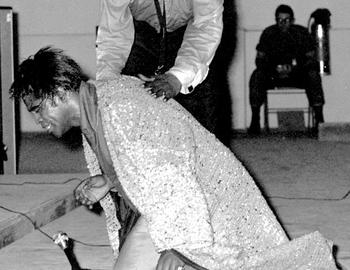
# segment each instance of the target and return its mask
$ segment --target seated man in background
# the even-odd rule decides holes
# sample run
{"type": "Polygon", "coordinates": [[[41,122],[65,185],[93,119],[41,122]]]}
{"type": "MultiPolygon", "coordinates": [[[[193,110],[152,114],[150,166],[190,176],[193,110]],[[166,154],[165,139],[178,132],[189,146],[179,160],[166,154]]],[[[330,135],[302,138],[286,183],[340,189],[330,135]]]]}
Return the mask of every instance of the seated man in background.
{"type": "Polygon", "coordinates": [[[267,27],[263,32],[257,45],[256,68],[251,76],[249,84],[250,90],[250,103],[252,111],[252,118],[250,126],[248,130],[250,134],[260,134],[260,107],[264,103],[266,96],[266,90],[277,86],[287,86],[305,88],[308,100],[313,109],[315,118],[315,126],[317,131],[318,124],[324,122],[323,114],[324,96],[321,79],[316,58],[315,44],[306,27],[294,24],[294,13],[290,6],[285,5],[281,5],[277,7],[275,14],[276,24],[267,27]]]}

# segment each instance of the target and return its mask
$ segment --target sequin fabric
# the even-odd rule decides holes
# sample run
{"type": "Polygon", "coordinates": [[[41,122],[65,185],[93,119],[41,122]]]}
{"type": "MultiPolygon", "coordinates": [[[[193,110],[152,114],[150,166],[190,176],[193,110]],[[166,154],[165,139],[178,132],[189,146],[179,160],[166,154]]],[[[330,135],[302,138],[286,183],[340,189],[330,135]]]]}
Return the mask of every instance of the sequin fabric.
{"type": "MultiPolygon", "coordinates": [[[[109,193],[99,201],[101,206],[103,209],[105,214],[107,231],[110,242],[113,252],[115,259],[119,256],[119,230],[121,226],[116,216],[116,207],[111,195],[109,193]]],[[[84,153],[87,164],[88,169],[91,176],[101,174],[101,172],[98,161],[96,156],[89,145],[85,137],[83,135],[83,141],[84,153]]]]}
{"type": "Polygon", "coordinates": [[[230,150],[223,145],[176,102],[172,100],[165,102],[150,96],[143,87],[138,79],[126,76],[121,76],[114,81],[96,82],[98,97],[106,140],[119,179],[127,195],[146,220],[151,237],[158,251],[169,249],[175,249],[198,264],[209,269],[225,270],[240,269],[336,269],[331,252],[331,243],[327,242],[318,232],[290,241],[265,201],[250,175],[230,150]]]}

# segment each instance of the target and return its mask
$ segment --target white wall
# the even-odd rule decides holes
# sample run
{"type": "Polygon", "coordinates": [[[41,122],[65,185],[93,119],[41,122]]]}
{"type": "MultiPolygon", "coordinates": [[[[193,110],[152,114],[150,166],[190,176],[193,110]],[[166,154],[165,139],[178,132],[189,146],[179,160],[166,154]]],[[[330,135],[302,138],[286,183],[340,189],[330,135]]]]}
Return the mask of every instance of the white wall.
{"type": "MultiPolygon", "coordinates": [[[[274,23],[274,11],[279,4],[284,3],[291,5],[295,12],[296,22],[306,26],[310,14],[317,8],[327,8],[332,12],[331,21],[330,41],[331,47],[331,64],[332,74],[323,78],[323,82],[326,100],[325,117],[327,122],[350,122],[350,22],[349,18],[350,0],[294,0],[286,1],[264,0],[236,0],[238,18],[239,23],[237,51],[229,75],[232,99],[233,120],[233,127],[237,129],[245,128],[249,125],[250,117],[250,110],[247,97],[248,91],[247,84],[251,73],[254,68],[255,48],[260,32],[267,26],[274,23]]],[[[21,60],[36,52],[40,48],[47,45],[52,45],[63,49],[81,64],[87,73],[93,77],[95,72],[95,27],[98,23],[98,0],[0,0],[0,6],[11,6],[18,15],[19,41],[19,56],[21,60]]],[[[35,124],[30,116],[22,106],[21,115],[21,130],[25,132],[30,131],[42,131],[35,124]]]]}

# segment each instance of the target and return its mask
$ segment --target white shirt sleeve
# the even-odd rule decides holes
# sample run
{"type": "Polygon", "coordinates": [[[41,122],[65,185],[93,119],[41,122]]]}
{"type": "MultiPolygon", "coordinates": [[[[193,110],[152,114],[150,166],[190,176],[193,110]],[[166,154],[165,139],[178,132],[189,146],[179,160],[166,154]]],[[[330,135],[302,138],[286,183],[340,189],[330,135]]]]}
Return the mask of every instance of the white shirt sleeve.
{"type": "Polygon", "coordinates": [[[98,29],[96,54],[97,58],[97,68],[96,79],[99,80],[115,78],[116,75],[121,73],[121,72],[124,67],[130,53],[134,38],[134,31],[133,18],[129,6],[130,0],[100,0],[100,20],[98,29]]]}
{"type": "Polygon", "coordinates": [[[209,70],[209,66],[215,54],[217,48],[220,42],[223,28],[223,21],[222,17],[223,11],[223,0],[193,0],[193,19],[188,23],[180,50],[179,50],[173,67],[168,72],[176,76],[180,81],[182,85],[181,93],[186,94],[190,92],[189,88],[193,89],[206,78],[209,70]]]}

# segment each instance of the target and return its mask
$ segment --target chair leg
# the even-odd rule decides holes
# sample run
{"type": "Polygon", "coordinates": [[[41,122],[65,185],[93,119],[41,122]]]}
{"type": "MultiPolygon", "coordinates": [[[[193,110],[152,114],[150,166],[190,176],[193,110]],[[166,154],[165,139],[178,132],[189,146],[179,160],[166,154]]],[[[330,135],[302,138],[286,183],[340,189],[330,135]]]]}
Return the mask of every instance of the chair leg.
{"type": "Polygon", "coordinates": [[[307,129],[309,133],[311,131],[312,119],[312,115],[311,115],[312,113],[310,105],[308,108],[308,116],[307,129]]]}
{"type": "Polygon", "coordinates": [[[270,132],[269,125],[269,117],[268,102],[267,95],[264,103],[264,124],[265,130],[268,134],[270,132]]]}
{"type": "Polygon", "coordinates": [[[313,131],[312,130],[315,126],[315,120],[313,108],[310,106],[309,105],[308,112],[308,124],[307,128],[309,133],[313,131]]]}
{"type": "Polygon", "coordinates": [[[314,128],[315,126],[315,118],[314,111],[312,107],[310,107],[311,115],[311,128],[314,128]]]}

